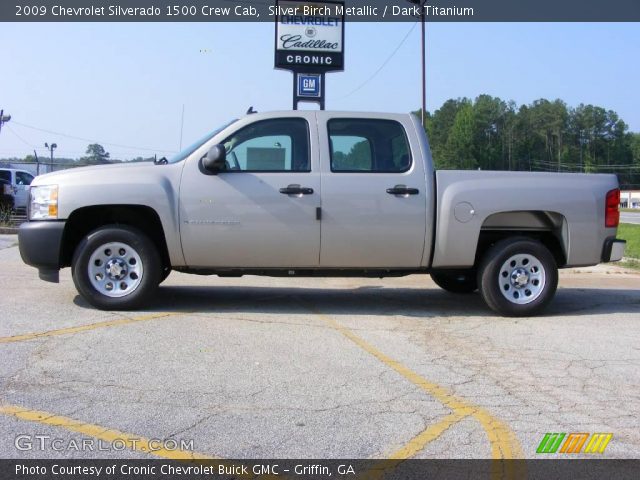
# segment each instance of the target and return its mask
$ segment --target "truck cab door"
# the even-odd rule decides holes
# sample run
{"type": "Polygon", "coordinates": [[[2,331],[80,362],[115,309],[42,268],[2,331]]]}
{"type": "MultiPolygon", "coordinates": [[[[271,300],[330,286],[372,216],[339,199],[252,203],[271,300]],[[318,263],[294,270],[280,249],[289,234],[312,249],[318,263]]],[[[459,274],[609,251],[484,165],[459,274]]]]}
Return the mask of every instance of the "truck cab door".
{"type": "Polygon", "coordinates": [[[215,138],[213,144],[223,144],[226,151],[226,169],[214,175],[203,170],[201,158],[191,156],[184,167],[180,190],[180,216],[182,248],[187,265],[194,267],[229,268],[271,268],[318,267],[319,261],[320,224],[316,217],[316,210],[320,205],[320,182],[314,112],[295,112],[289,117],[266,118],[252,115],[234,124],[235,130],[222,139],[215,138]]]}
{"type": "Polygon", "coordinates": [[[408,116],[385,115],[380,117],[365,115],[318,112],[318,122],[323,194],[320,267],[385,268],[419,268],[422,264],[427,226],[427,200],[433,192],[428,192],[424,164],[415,129],[408,116]]]}
{"type": "Polygon", "coordinates": [[[33,175],[26,172],[16,171],[15,174],[15,207],[21,209],[27,207],[28,197],[28,190],[29,186],[34,179],[33,175]]]}

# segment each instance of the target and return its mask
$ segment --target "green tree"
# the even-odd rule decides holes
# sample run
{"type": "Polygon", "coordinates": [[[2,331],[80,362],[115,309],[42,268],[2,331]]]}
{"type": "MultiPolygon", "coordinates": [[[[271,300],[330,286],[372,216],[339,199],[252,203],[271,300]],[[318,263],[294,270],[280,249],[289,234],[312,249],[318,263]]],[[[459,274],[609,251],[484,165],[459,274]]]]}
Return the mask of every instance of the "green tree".
{"type": "Polygon", "coordinates": [[[469,103],[462,106],[457,113],[447,141],[447,163],[455,168],[470,169],[477,168],[478,164],[477,160],[474,154],[474,137],[475,123],[473,106],[469,103]]]}
{"type": "Polygon", "coordinates": [[[554,163],[558,172],[561,170],[561,166],[562,154],[564,146],[564,134],[566,130],[569,113],[566,104],[560,100],[551,101],[544,99],[540,99],[533,102],[528,108],[526,125],[530,130],[531,135],[529,147],[535,155],[536,159],[544,162],[550,168],[554,163]]]}
{"type": "Polygon", "coordinates": [[[509,105],[499,98],[486,95],[481,95],[475,99],[473,106],[473,112],[475,128],[474,135],[474,155],[481,169],[490,169],[503,167],[505,154],[506,149],[504,143],[506,139],[503,132],[509,111],[509,105]]]}
{"type": "Polygon", "coordinates": [[[99,144],[91,144],[87,146],[86,152],[87,156],[81,158],[80,161],[85,163],[94,164],[101,164],[110,163],[109,160],[110,154],[105,151],[104,147],[99,144]]]}
{"type": "Polygon", "coordinates": [[[630,149],[632,156],[632,162],[634,166],[640,167],[640,133],[632,133],[629,137],[629,143],[630,149]]]}
{"type": "Polygon", "coordinates": [[[434,113],[426,112],[426,129],[429,137],[432,154],[437,168],[477,168],[497,170],[570,171],[616,173],[622,186],[640,186],[640,134],[629,132],[627,124],[613,111],[599,106],[581,104],[574,108],[568,107],[564,101],[541,99],[519,107],[512,101],[507,102],[491,95],[480,95],[473,101],[465,98],[449,99],[434,113]]]}
{"type": "Polygon", "coordinates": [[[435,111],[433,115],[426,115],[426,126],[435,163],[437,168],[456,168],[449,163],[452,156],[448,146],[448,140],[457,115],[460,109],[465,105],[470,105],[471,101],[465,97],[461,99],[451,99],[446,101],[441,108],[435,111]]]}
{"type": "Polygon", "coordinates": [[[517,122],[518,119],[516,109],[516,105],[514,101],[510,101],[506,103],[506,108],[503,115],[503,127],[501,132],[502,156],[502,169],[509,170],[514,170],[514,155],[518,137],[517,122]]]}

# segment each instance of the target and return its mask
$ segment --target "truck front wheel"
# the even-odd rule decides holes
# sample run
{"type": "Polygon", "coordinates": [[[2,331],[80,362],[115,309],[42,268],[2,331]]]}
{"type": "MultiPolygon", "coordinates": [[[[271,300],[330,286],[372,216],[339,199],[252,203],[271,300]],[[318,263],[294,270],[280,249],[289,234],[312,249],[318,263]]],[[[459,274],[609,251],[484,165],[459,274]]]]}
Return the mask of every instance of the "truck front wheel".
{"type": "Polygon", "coordinates": [[[504,239],[492,246],[485,255],[478,271],[478,282],[483,299],[492,310],[504,316],[531,316],[540,312],[552,299],[556,291],[558,280],[558,270],[554,257],[544,245],[537,241],[525,238],[504,239]]]}
{"type": "Polygon", "coordinates": [[[441,288],[449,292],[456,293],[471,293],[478,289],[476,274],[475,270],[463,270],[457,271],[449,270],[447,271],[435,271],[430,274],[433,281],[441,288]]]}
{"type": "Polygon", "coordinates": [[[75,251],[72,262],[72,277],[77,290],[88,302],[99,309],[118,310],[127,310],[137,308],[147,301],[159,284],[161,276],[161,261],[156,248],[149,238],[139,230],[128,226],[114,225],[99,228],[88,234],[80,243],[75,251]]]}

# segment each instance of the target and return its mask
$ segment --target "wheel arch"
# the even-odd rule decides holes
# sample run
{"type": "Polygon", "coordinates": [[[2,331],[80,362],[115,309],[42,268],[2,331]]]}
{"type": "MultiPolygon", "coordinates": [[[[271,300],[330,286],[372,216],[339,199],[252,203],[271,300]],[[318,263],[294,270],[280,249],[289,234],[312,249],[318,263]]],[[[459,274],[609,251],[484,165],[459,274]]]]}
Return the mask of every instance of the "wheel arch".
{"type": "Polygon", "coordinates": [[[558,212],[539,210],[524,211],[520,210],[494,213],[485,218],[480,230],[477,242],[475,264],[477,266],[488,249],[493,245],[506,238],[519,237],[527,238],[539,241],[550,251],[559,267],[566,266],[569,253],[569,232],[567,220],[563,215],[558,212]]]}
{"type": "Polygon", "coordinates": [[[119,205],[97,205],[78,208],[71,213],[66,222],[62,240],[61,266],[70,266],[75,250],[83,238],[93,230],[106,225],[125,225],[136,228],[144,232],[155,245],[165,268],[170,267],[171,263],[166,241],[165,233],[159,215],[152,207],[141,205],[119,205]]]}

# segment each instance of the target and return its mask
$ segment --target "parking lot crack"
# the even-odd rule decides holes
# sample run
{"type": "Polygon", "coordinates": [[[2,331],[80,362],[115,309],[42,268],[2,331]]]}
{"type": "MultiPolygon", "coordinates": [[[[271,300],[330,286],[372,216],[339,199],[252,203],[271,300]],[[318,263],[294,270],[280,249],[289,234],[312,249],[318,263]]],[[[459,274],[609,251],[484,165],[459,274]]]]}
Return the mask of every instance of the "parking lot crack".
{"type": "Polygon", "coordinates": [[[215,414],[210,414],[201,418],[192,424],[184,428],[178,430],[169,434],[166,438],[172,438],[178,435],[180,435],[184,433],[197,427],[215,416],[215,414]]]}

